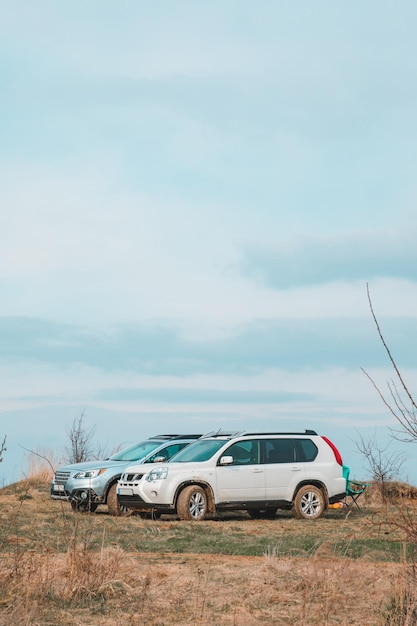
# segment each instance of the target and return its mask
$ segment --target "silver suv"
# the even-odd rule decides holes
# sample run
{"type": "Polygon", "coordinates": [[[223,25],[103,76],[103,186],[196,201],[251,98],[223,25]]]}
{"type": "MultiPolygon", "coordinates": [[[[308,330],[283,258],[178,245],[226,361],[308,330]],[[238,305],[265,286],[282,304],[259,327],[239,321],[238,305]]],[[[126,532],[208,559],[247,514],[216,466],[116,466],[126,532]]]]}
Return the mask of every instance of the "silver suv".
{"type": "Polygon", "coordinates": [[[122,516],[131,512],[127,507],[119,505],[116,492],[117,482],[124,470],[135,461],[144,464],[167,461],[174,455],[188,445],[197,439],[202,435],[157,435],[120,451],[106,459],[78,463],[60,467],[54,474],[51,487],[51,499],[70,501],[73,510],[84,512],[94,512],[100,504],[107,504],[110,515],[122,516]]]}
{"type": "Polygon", "coordinates": [[[145,465],[135,465],[127,468],[119,481],[117,491],[119,503],[136,511],[162,513],[176,513],[180,519],[197,521],[222,510],[246,510],[252,518],[273,517],[278,509],[292,509],[295,515],[301,518],[318,519],[330,503],[338,502],[345,497],[346,485],[340,453],[329,439],[309,429],[301,433],[239,433],[232,435],[217,434],[203,437],[180,452],[167,464],[163,463],[151,468],[145,465]]]}

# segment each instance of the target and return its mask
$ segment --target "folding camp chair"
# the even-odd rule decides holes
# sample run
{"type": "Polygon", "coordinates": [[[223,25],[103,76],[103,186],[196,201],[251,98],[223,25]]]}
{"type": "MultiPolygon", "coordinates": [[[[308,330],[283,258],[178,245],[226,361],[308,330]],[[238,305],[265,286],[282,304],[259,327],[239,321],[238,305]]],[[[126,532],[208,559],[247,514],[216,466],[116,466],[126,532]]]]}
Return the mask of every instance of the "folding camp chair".
{"type": "Polygon", "coordinates": [[[370,486],[370,483],[363,483],[349,480],[347,483],[346,494],[345,501],[348,507],[349,508],[354,505],[359,509],[361,508],[357,502],[358,498],[365,492],[366,488],[370,486]],[[350,502],[347,501],[348,498],[350,498],[350,502]]]}
{"type": "Polygon", "coordinates": [[[354,505],[359,509],[361,508],[357,501],[361,495],[365,492],[366,488],[370,486],[370,483],[359,482],[350,480],[349,476],[350,470],[347,466],[343,466],[343,474],[346,480],[346,493],[344,501],[347,507],[350,508],[354,505]]]}

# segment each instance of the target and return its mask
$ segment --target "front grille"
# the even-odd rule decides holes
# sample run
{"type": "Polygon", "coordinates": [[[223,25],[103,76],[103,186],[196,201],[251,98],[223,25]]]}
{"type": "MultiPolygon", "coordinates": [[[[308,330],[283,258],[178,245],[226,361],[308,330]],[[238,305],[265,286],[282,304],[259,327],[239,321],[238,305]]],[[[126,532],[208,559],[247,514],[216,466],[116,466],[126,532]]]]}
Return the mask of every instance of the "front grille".
{"type": "Polygon", "coordinates": [[[59,471],[59,470],[55,473],[54,478],[54,483],[64,485],[70,476],[70,472],[68,471],[59,471]]]}
{"type": "Polygon", "coordinates": [[[144,474],[130,473],[123,475],[123,480],[124,480],[128,482],[138,481],[142,478],[144,474]]]}

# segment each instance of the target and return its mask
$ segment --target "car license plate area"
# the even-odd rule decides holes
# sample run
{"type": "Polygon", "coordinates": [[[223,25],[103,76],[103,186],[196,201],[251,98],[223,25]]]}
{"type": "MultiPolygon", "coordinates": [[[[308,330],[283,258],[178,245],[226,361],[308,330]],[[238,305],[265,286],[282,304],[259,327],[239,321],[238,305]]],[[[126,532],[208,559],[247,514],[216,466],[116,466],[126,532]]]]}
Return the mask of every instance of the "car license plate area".
{"type": "Polygon", "coordinates": [[[133,489],[124,487],[119,487],[118,490],[118,495],[123,495],[132,496],[133,494],[133,489]]]}
{"type": "Polygon", "coordinates": [[[53,487],[53,491],[58,492],[65,492],[64,485],[58,484],[54,484],[53,487]]]}

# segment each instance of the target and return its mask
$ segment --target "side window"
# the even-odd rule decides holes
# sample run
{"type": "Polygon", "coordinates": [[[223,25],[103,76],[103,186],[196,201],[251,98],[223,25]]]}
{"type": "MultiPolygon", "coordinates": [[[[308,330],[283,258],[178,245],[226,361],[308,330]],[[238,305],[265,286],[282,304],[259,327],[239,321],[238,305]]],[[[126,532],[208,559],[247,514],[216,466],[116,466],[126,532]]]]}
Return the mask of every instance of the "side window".
{"type": "Polygon", "coordinates": [[[155,458],[159,458],[163,457],[166,460],[168,460],[175,454],[185,446],[185,444],[173,444],[168,446],[157,452],[152,455],[147,462],[152,463],[154,462],[155,458]]]}
{"type": "Polygon", "coordinates": [[[271,439],[265,441],[265,463],[289,463],[295,461],[295,456],[294,441],[290,439],[281,438],[283,439],[271,439]]]}
{"type": "Polygon", "coordinates": [[[240,441],[233,444],[226,450],[224,452],[222,456],[233,456],[233,465],[242,465],[259,464],[259,442],[255,440],[243,440],[245,441],[240,441]]]}
{"type": "Polygon", "coordinates": [[[296,456],[296,460],[302,462],[310,462],[314,461],[318,454],[318,450],[314,442],[310,439],[295,439],[296,456]]]}
{"type": "Polygon", "coordinates": [[[167,447],[164,451],[164,457],[165,455],[167,460],[171,459],[175,454],[185,447],[186,444],[183,443],[181,444],[176,443],[167,447]]]}

